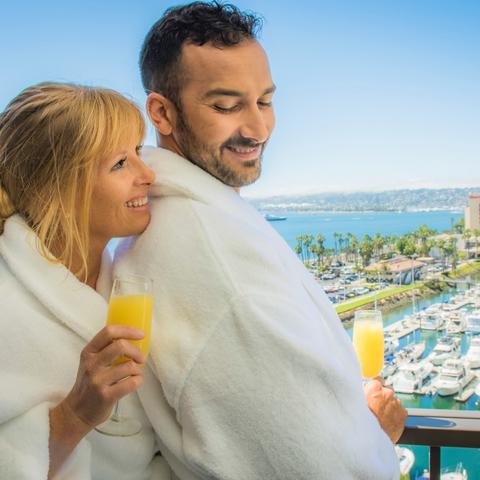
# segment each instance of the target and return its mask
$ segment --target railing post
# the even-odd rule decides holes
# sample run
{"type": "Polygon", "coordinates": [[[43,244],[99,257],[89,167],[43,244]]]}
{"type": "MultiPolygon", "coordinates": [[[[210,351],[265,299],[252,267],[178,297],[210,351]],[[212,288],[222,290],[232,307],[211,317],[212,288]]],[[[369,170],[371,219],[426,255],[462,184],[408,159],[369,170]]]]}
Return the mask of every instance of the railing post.
{"type": "Polygon", "coordinates": [[[431,446],[430,449],[429,459],[430,471],[430,480],[440,480],[441,457],[441,451],[440,447],[436,446],[431,446]]]}

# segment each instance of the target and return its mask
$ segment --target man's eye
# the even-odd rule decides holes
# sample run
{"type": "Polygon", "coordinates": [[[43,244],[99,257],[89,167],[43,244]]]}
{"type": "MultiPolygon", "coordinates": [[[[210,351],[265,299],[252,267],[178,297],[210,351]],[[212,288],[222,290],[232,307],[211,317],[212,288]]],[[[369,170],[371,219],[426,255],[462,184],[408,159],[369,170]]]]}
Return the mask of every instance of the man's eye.
{"type": "Polygon", "coordinates": [[[268,102],[260,102],[259,100],[258,104],[259,106],[264,108],[268,108],[272,107],[272,101],[268,102]]]}
{"type": "Polygon", "coordinates": [[[124,158],[120,160],[110,169],[113,171],[118,170],[123,168],[126,161],[126,158],[124,158]]]}
{"type": "Polygon", "coordinates": [[[235,105],[232,107],[225,107],[218,105],[213,105],[213,108],[219,112],[225,113],[229,113],[237,111],[240,108],[239,105],[235,105]]]}

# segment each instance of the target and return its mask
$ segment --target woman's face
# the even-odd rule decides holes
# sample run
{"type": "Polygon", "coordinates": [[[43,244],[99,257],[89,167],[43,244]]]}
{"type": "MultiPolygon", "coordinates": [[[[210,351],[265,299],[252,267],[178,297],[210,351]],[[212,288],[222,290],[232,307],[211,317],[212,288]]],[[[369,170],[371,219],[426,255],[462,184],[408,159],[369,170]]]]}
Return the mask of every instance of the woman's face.
{"type": "Polygon", "coordinates": [[[142,233],[148,225],[150,218],[150,213],[147,195],[151,184],[155,177],[153,171],[146,166],[139,156],[140,146],[133,143],[124,148],[120,148],[114,153],[101,161],[98,168],[97,177],[93,188],[90,224],[91,242],[108,242],[111,238],[128,236],[142,233]]]}

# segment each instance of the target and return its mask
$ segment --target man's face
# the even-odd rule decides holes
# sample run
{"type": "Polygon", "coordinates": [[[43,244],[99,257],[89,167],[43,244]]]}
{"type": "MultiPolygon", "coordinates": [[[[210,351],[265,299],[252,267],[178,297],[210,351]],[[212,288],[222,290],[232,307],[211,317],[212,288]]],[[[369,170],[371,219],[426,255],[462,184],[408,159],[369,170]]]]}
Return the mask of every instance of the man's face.
{"type": "Polygon", "coordinates": [[[275,122],[272,104],[272,96],[275,88],[272,81],[267,58],[263,49],[256,41],[246,40],[237,45],[220,49],[208,44],[201,46],[187,44],[182,48],[181,67],[183,81],[180,96],[181,105],[172,135],[179,153],[227,185],[238,188],[253,183],[260,175],[262,154],[275,122]]]}

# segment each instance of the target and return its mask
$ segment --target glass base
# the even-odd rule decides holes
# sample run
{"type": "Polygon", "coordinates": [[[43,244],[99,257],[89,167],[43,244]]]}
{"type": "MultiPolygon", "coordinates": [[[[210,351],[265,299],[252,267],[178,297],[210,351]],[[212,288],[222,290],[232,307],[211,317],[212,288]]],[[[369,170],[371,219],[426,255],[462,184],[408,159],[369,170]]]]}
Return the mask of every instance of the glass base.
{"type": "Polygon", "coordinates": [[[132,436],[137,434],[141,431],[142,427],[141,423],[137,420],[124,417],[120,416],[111,416],[107,421],[100,425],[94,428],[98,432],[106,435],[113,436],[125,437],[132,436]]]}

